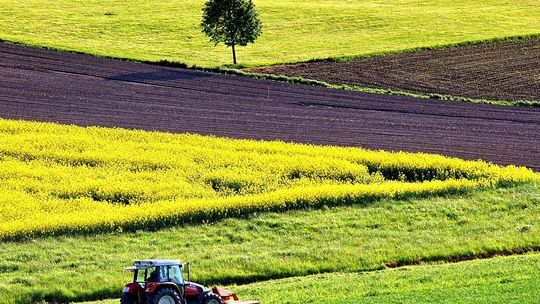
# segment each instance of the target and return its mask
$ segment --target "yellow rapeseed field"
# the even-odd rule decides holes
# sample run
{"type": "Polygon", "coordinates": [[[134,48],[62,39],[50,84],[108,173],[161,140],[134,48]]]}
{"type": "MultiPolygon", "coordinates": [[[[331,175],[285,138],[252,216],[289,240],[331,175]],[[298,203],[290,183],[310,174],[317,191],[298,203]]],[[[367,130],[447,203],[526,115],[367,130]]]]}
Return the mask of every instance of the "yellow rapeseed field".
{"type": "Polygon", "coordinates": [[[28,238],[45,235],[71,234],[158,228],[178,224],[206,222],[226,217],[247,215],[256,212],[366,203],[384,198],[419,197],[464,192],[479,188],[509,186],[538,179],[538,175],[527,169],[513,166],[502,167],[482,162],[475,162],[421,153],[396,153],[339,147],[329,147],[247,140],[237,140],[189,134],[176,134],[93,127],[87,128],[46,123],[6,120],[0,118],[0,240],[28,238]]]}

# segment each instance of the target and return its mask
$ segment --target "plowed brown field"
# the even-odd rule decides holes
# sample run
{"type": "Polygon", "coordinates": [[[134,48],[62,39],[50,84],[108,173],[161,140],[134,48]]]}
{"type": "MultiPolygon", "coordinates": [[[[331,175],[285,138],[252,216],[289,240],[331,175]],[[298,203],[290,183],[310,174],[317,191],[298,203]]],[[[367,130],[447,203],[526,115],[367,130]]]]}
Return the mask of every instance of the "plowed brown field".
{"type": "Polygon", "coordinates": [[[484,99],[513,101],[517,100],[540,101],[540,38],[519,41],[490,43],[402,53],[394,55],[380,56],[346,62],[314,62],[249,69],[254,72],[296,76],[323,81],[333,84],[346,84],[364,87],[402,90],[420,93],[434,93],[484,99]]]}
{"type": "Polygon", "coordinates": [[[351,92],[202,72],[50,51],[0,43],[0,117],[65,123],[83,125],[95,125],[177,132],[190,132],[240,138],[269,139],[319,144],[357,146],[376,149],[430,152],[470,159],[482,159],[501,164],[518,164],[540,170],[540,109],[536,109],[438,101],[351,92]]]}

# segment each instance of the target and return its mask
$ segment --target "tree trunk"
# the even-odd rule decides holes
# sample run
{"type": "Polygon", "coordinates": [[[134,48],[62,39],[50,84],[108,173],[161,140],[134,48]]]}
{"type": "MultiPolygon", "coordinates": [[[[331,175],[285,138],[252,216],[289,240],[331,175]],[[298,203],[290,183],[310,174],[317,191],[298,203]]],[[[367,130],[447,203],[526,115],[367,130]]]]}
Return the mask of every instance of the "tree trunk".
{"type": "Polygon", "coordinates": [[[235,44],[232,44],[232,50],[233,58],[233,62],[236,66],[237,63],[235,49],[235,44]]]}

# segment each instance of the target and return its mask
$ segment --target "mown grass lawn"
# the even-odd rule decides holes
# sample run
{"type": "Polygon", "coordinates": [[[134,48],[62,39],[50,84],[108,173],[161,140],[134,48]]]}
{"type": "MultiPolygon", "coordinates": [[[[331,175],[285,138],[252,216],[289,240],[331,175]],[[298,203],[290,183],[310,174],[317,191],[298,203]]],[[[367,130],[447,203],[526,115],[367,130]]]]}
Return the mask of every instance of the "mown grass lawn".
{"type": "MultiPolygon", "coordinates": [[[[537,0],[510,0],[453,1],[437,0],[426,1],[412,0],[380,1],[280,0],[254,0],[264,24],[263,35],[256,44],[238,50],[239,63],[247,66],[303,61],[311,59],[351,55],[360,55],[500,37],[540,33],[540,7],[537,0]]],[[[230,51],[223,46],[215,47],[201,33],[199,26],[203,0],[172,1],[114,0],[60,0],[53,3],[45,0],[4,0],[1,5],[0,24],[0,39],[30,44],[84,52],[99,55],[156,61],[163,59],[184,62],[190,65],[220,66],[231,62],[230,51]]]]}
{"type": "Polygon", "coordinates": [[[323,303],[327,304],[362,303],[537,303],[539,298],[537,292],[540,285],[540,254],[506,257],[449,264],[409,267],[365,273],[341,273],[318,275],[299,278],[292,278],[251,284],[234,288],[248,298],[259,298],[264,303],[323,303]]]}
{"type": "MultiPolygon", "coordinates": [[[[418,261],[441,260],[521,249],[538,249],[540,245],[540,185],[536,183],[510,188],[474,192],[466,195],[403,201],[387,200],[366,205],[313,210],[258,214],[246,219],[230,219],[212,224],[180,227],[151,232],[117,233],[91,236],[44,238],[26,242],[0,242],[0,303],[27,303],[41,299],[89,300],[119,297],[124,282],[130,280],[130,275],[121,270],[135,259],[150,258],[176,258],[192,262],[193,280],[207,284],[214,282],[222,285],[331,272],[355,272],[385,269],[385,263],[414,263],[418,261]]],[[[240,294],[265,300],[269,303],[286,303],[273,301],[280,292],[262,283],[253,287],[237,287],[240,294]]],[[[364,283],[378,295],[385,298],[386,278],[364,283]]],[[[286,294],[299,293],[290,300],[301,299],[302,281],[295,285],[297,278],[285,282],[283,289],[291,288],[286,294]]],[[[326,296],[325,288],[334,283],[315,278],[310,293],[326,296]]],[[[502,272],[528,276],[520,267],[529,267],[518,260],[502,272]]],[[[445,294],[445,285],[435,280],[430,291],[422,291],[427,300],[431,293],[445,294]]],[[[357,293],[354,297],[364,297],[366,290],[344,283],[335,288],[349,288],[357,293]]],[[[396,276],[393,284],[412,284],[414,277],[407,278],[396,276]]],[[[416,292],[413,285],[411,294],[403,293],[404,297],[414,302],[416,292]]],[[[351,280],[367,280],[363,276],[357,279],[351,274],[351,280]]],[[[516,284],[517,291],[527,288],[516,284]]],[[[486,274],[486,286],[491,282],[486,274]]]]}

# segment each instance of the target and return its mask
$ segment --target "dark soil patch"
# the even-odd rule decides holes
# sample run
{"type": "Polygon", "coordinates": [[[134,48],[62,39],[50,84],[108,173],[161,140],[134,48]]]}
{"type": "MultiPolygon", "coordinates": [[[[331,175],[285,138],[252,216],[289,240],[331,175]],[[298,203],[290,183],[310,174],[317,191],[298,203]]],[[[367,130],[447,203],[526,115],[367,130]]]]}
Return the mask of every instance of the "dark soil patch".
{"type": "Polygon", "coordinates": [[[515,101],[519,100],[540,101],[540,38],[530,38],[532,39],[471,45],[402,53],[393,55],[380,56],[345,62],[314,62],[249,69],[250,72],[267,73],[301,77],[323,81],[333,84],[346,84],[365,87],[401,90],[420,93],[433,93],[482,99],[515,101]]]}
{"type": "Polygon", "coordinates": [[[518,164],[540,170],[540,108],[524,108],[452,102],[396,96],[369,94],[226,75],[58,52],[0,43],[0,117],[75,124],[84,126],[94,125],[175,132],[189,132],[238,138],[275,139],[305,143],[363,147],[372,149],[397,150],[435,153],[469,159],[482,159],[501,164],[518,164]]]}

